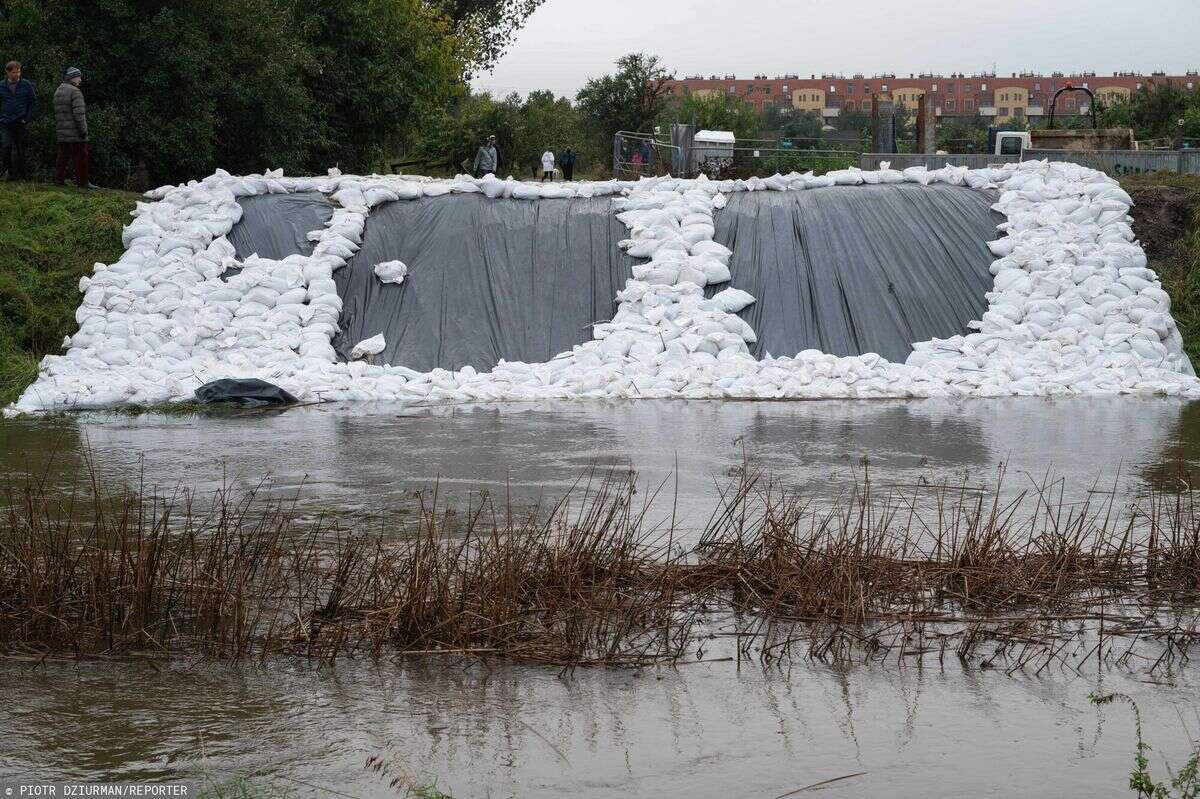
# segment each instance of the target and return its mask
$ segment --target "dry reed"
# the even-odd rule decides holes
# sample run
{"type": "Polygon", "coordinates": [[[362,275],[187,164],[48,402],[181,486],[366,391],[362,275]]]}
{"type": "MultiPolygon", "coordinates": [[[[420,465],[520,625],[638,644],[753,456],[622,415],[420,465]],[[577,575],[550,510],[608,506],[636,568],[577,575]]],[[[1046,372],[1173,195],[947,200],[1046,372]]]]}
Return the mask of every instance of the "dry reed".
{"type": "Polygon", "coordinates": [[[875,658],[917,663],[949,656],[985,667],[1025,668],[1119,662],[1160,668],[1184,661],[1200,633],[1195,609],[1200,598],[1200,533],[1193,493],[1151,494],[1126,507],[1095,487],[1081,504],[1068,503],[1063,483],[1049,481],[1017,494],[1002,492],[1003,473],[992,491],[929,483],[880,491],[866,478],[839,496],[813,501],[745,469],[718,497],[718,508],[691,549],[671,523],[653,524],[654,496],[639,502],[633,474],[594,475],[554,504],[520,509],[485,495],[456,510],[441,502],[435,491],[417,494],[414,513],[384,534],[354,534],[329,517],[302,522],[295,509],[246,492],[218,491],[205,501],[184,490],[168,496],[127,489],[105,499],[95,478],[69,492],[51,491],[40,478],[15,479],[5,490],[0,518],[0,651],[9,657],[202,657],[239,660],[288,653],[332,662],[353,655],[453,653],[567,667],[586,665],[642,666],[681,661],[716,637],[735,641],[737,657],[776,663],[798,655],[836,662],[875,658]]]}

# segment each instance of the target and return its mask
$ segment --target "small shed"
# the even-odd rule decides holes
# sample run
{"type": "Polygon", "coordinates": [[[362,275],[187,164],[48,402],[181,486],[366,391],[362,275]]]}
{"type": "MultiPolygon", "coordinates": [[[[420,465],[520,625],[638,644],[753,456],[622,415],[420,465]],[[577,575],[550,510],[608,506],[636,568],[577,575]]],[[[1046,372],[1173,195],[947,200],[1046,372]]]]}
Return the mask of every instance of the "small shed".
{"type": "Polygon", "coordinates": [[[699,130],[695,135],[693,141],[693,148],[694,158],[700,162],[710,159],[732,159],[734,155],[734,149],[736,141],[734,134],[730,131],[699,130]]]}

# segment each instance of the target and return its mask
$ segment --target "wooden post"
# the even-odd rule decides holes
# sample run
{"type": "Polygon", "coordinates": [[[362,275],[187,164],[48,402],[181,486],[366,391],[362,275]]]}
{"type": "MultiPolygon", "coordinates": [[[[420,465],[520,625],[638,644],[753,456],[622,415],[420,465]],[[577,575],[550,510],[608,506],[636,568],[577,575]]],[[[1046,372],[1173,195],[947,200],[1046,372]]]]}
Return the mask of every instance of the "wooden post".
{"type": "Polygon", "coordinates": [[[885,137],[881,125],[881,115],[880,104],[878,94],[872,94],[871,99],[871,144],[872,152],[879,153],[885,151],[884,143],[885,137]]]}

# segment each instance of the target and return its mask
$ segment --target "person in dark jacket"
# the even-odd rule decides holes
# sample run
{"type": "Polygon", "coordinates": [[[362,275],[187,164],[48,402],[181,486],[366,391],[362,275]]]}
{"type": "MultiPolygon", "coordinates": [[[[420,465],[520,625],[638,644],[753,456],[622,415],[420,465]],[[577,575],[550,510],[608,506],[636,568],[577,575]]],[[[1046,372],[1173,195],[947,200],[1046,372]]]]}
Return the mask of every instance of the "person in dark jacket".
{"type": "Polygon", "coordinates": [[[559,159],[559,164],[563,170],[564,181],[573,181],[573,169],[575,164],[576,156],[572,148],[568,147],[561,155],[559,159]]]}
{"type": "Polygon", "coordinates": [[[76,184],[83,189],[91,187],[88,178],[89,169],[88,130],[84,97],[79,87],[82,81],[82,74],[79,69],[72,67],[66,71],[64,81],[55,92],[53,99],[57,148],[56,154],[55,183],[64,185],[68,157],[73,161],[76,184]]]}
{"type": "Polygon", "coordinates": [[[531,153],[528,160],[531,170],[531,177],[536,180],[538,176],[538,172],[541,166],[541,157],[536,153],[531,153]]]}
{"type": "Polygon", "coordinates": [[[35,96],[33,84],[22,76],[22,66],[17,60],[6,63],[4,79],[0,83],[0,148],[3,160],[2,167],[9,181],[25,179],[25,147],[28,140],[28,125],[32,118],[35,105],[35,96]]]}
{"type": "Polygon", "coordinates": [[[496,146],[496,139],[495,135],[490,135],[483,146],[478,149],[473,164],[473,173],[476,178],[481,178],[488,173],[495,174],[499,167],[499,158],[496,146]]]}

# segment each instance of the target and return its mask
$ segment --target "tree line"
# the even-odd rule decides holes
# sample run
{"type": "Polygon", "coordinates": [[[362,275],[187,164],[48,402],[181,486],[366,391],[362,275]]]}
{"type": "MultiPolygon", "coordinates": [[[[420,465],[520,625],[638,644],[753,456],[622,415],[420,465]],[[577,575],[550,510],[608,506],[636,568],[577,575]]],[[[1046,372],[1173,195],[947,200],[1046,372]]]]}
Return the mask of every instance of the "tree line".
{"type": "Polygon", "coordinates": [[[540,0],[206,0],[202,3],[188,0],[8,0],[0,5],[0,61],[17,60],[34,83],[39,107],[30,128],[30,160],[37,176],[45,177],[53,161],[51,98],[68,65],[84,70],[95,179],[105,185],[124,186],[142,179],[155,184],[198,178],[220,167],[236,172],[255,172],[278,166],[292,172],[319,172],[336,165],[347,171],[369,170],[402,145],[409,132],[436,109],[463,96],[470,76],[492,65],[540,0]]]}

